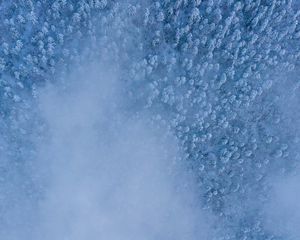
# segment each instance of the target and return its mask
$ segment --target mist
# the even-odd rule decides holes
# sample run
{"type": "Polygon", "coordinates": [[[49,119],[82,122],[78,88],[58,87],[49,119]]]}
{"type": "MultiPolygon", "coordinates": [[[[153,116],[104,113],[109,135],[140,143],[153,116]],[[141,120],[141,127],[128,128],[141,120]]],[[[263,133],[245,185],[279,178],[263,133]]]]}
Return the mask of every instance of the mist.
{"type": "Polygon", "coordinates": [[[300,193],[300,178],[299,174],[295,174],[282,178],[272,178],[272,189],[269,200],[264,210],[265,218],[265,225],[267,230],[278,236],[282,236],[287,239],[300,239],[300,205],[299,201],[300,193]]]}
{"type": "Polygon", "coordinates": [[[278,144],[276,149],[279,154],[270,159],[276,167],[270,170],[266,178],[266,182],[269,188],[266,194],[268,196],[262,208],[263,224],[267,231],[278,237],[285,239],[300,239],[300,204],[299,200],[300,194],[300,186],[299,151],[300,143],[299,139],[300,125],[299,105],[300,101],[298,92],[299,86],[297,79],[297,71],[290,74],[282,74],[277,76],[274,91],[276,94],[274,101],[281,115],[281,136],[284,143],[280,145],[278,144]]]}
{"type": "Polygon", "coordinates": [[[122,91],[122,85],[118,80],[118,71],[99,62],[75,71],[66,79],[66,85],[49,84],[37,94],[41,118],[44,122],[43,134],[34,140],[37,156],[32,168],[32,176],[36,178],[43,190],[42,198],[31,209],[31,227],[25,236],[22,227],[14,229],[11,240],[29,235],[28,239],[70,239],[74,240],[91,239],[122,239],[126,240],[145,239],[210,239],[210,218],[202,211],[198,201],[196,187],[192,175],[187,173],[185,166],[181,159],[181,152],[177,140],[162,124],[150,121],[149,114],[135,114],[126,110],[126,100],[122,91]]]}

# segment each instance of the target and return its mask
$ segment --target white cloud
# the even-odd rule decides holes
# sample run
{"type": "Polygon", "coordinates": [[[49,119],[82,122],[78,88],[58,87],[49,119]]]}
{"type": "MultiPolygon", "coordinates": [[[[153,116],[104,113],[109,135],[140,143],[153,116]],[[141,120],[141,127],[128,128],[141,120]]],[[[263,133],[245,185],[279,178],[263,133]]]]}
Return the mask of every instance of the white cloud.
{"type": "Polygon", "coordinates": [[[265,219],[265,223],[266,229],[274,234],[279,236],[283,236],[289,239],[299,239],[300,237],[300,176],[295,174],[292,175],[278,178],[272,178],[272,190],[267,203],[264,209],[265,219]]]}
{"type": "Polygon", "coordinates": [[[39,156],[35,167],[39,176],[43,176],[43,181],[45,194],[43,199],[37,207],[38,218],[33,239],[69,239],[73,240],[94,239],[124,240],[147,239],[209,239],[209,218],[201,211],[192,178],[185,173],[184,164],[180,162],[180,152],[176,139],[169,134],[162,126],[152,126],[145,113],[137,117],[130,117],[130,112],[125,112],[121,84],[115,74],[107,68],[96,64],[78,71],[67,80],[71,85],[65,89],[60,89],[56,86],[49,87],[40,94],[40,106],[43,117],[47,124],[47,136],[42,140],[36,140],[39,156]]]}

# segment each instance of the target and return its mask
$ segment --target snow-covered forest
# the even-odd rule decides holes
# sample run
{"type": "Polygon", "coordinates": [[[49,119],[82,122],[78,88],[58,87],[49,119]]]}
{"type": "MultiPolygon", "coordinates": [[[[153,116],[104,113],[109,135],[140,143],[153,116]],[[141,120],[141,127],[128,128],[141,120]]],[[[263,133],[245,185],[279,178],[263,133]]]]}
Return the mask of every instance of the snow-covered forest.
{"type": "Polygon", "coordinates": [[[0,0],[0,240],[216,240],[300,240],[300,74],[300,0],[0,0]]]}

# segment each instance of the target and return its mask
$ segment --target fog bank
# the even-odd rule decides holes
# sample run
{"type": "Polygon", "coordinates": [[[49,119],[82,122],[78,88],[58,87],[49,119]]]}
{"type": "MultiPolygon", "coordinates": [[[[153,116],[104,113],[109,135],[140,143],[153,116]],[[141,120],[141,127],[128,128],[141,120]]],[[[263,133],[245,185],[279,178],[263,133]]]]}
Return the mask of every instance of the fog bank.
{"type": "Polygon", "coordinates": [[[100,63],[75,71],[67,80],[70,84],[64,89],[54,85],[46,87],[39,95],[42,117],[45,121],[45,136],[36,141],[38,156],[35,168],[45,187],[45,193],[37,208],[37,224],[33,234],[33,239],[70,239],[74,240],[91,239],[131,239],[207,239],[209,235],[209,220],[200,209],[199,202],[196,198],[196,189],[193,182],[193,178],[187,174],[181,159],[181,153],[176,140],[161,124],[150,124],[149,115],[143,114],[134,117],[125,112],[121,85],[118,81],[118,75],[115,70],[104,67],[100,63]]]}

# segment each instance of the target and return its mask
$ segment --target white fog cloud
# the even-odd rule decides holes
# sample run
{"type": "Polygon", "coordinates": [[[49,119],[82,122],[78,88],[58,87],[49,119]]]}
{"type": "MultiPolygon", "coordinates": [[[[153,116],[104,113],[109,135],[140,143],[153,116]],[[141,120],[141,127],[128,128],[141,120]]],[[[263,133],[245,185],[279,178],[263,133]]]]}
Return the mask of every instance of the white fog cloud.
{"type": "Polygon", "coordinates": [[[272,190],[268,201],[264,209],[265,219],[264,223],[267,230],[274,234],[278,236],[282,236],[288,239],[299,239],[300,237],[300,176],[295,174],[294,175],[278,178],[272,178],[272,190]]]}
{"type": "Polygon", "coordinates": [[[38,148],[38,159],[35,167],[38,174],[43,176],[45,194],[43,199],[37,207],[38,217],[33,239],[67,239],[76,240],[95,239],[124,240],[153,239],[157,240],[176,239],[209,239],[209,219],[200,209],[199,202],[196,198],[196,192],[192,177],[185,174],[184,165],[180,161],[180,152],[176,139],[169,134],[162,126],[150,126],[146,115],[135,118],[128,117],[122,109],[122,96],[120,84],[115,73],[98,64],[77,72],[68,79],[71,84],[65,90],[53,85],[40,93],[40,108],[47,125],[47,135],[44,141],[36,141],[38,148]]]}
{"type": "Polygon", "coordinates": [[[291,132],[290,136],[286,139],[286,146],[282,145],[278,147],[278,151],[282,147],[292,154],[284,158],[283,157],[271,159],[277,167],[272,173],[270,169],[267,183],[271,187],[268,199],[263,207],[264,221],[264,226],[268,231],[277,236],[281,236],[285,239],[289,239],[296,240],[300,239],[300,174],[298,164],[299,157],[297,153],[299,152],[300,142],[298,137],[292,138],[293,135],[298,136],[300,131],[299,112],[300,100],[298,92],[299,84],[295,81],[296,73],[292,73],[289,75],[283,74],[279,76],[274,87],[277,97],[273,100],[282,115],[282,126],[286,127],[286,131],[291,132]],[[288,173],[282,174],[280,170],[283,166],[289,166],[290,172],[288,173]]]}

